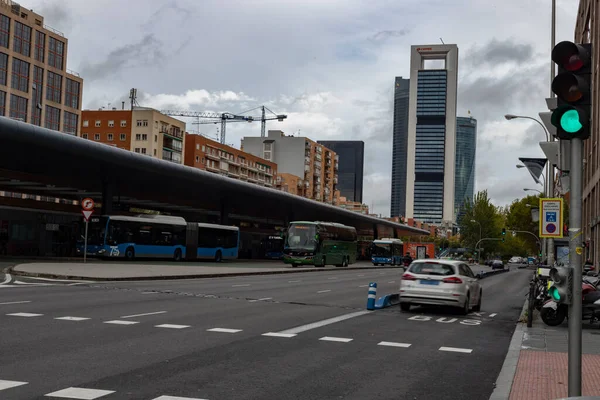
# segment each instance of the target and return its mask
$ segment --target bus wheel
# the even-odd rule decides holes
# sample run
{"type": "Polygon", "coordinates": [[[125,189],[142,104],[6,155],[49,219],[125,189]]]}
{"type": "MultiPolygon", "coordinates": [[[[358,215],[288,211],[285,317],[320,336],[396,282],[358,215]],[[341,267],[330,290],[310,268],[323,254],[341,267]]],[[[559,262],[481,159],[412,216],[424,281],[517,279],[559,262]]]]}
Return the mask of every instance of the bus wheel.
{"type": "Polygon", "coordinates": [[[181,249],[176,249],[174,255],[174,260],[177,261],[181,261],[182,259],[182,253],[181,249]]]}
{"type": "Polygon", "coordinates": [[[219,264],[222,260],[222,254],[220,250],[218,250],[215,255],[215,262],[219,262],[219,264]]]}
{"type": "Polygon", "coordinates": [[[128,260],[134,260],[135,256],[135,252],[133,247],[128,247],[126,250],[125,254],[125,258],[128,260]]]}
{"type": "Polygon", "coordinates": [[[344,257],[342,264],[342,267],[347,267],[349,266],[349,262],[348,257],[344,257]]]}

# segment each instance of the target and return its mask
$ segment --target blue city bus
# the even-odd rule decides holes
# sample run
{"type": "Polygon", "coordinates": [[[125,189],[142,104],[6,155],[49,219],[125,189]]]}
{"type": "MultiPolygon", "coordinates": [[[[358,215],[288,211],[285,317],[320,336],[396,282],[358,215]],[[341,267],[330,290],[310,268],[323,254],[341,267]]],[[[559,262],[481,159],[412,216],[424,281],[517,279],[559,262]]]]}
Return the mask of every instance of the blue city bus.
{"type": "Polygon", "coordinates": [[[264,239],[263,243],[265,254],[265,258],[270,259],[276,259],[278,260],[283,259],[284,238],[280,236],[269,236],[264,239]]]}
{"type": "Polygon", "coordinates": [[[402,265],[403,253],[403,243],[400,239],[386,238],[373,240],[371,250],[371,260],[374,265],[383,265],[387,264],[394,265],[402,265]]]}
{"type": "MultiPolygon", "coordinates": [[[[180,217],[145,215],[137,216],[102,216],[91,219],[88,228],[88,236],[87,255],[109,258],[124,258],[130,260],[137,258],[155,258],[172,259],[178,261],[184,259],[212,259],[219,262],[225,259],[237,258],[239,242],[239,227],[199,223],[189,223],[180,217]]],[[[83,236],[76,246],[77,254],[83,254],[83,236]]]]}

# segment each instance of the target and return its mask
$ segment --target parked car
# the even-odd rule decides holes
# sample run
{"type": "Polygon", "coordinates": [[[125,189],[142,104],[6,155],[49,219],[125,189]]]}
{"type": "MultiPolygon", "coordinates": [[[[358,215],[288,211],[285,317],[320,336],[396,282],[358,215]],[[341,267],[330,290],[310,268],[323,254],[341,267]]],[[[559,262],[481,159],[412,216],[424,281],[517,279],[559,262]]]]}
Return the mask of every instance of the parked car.
{"type": "Polygon", "coordinates": [[[492,270],[500,269],[504,269],[504,265],[503,261],[499,260],[493,260],[491,266],[492,270]]]}
{"type": "Polygon", "coordinates": [[[477,311],[481,310],[482,296],[482,288],[479,280],[468,265],[462,261],[435,259],[415,260],[403,275],[400,286],[400,306],[403,311],[409,311],[412,305],[437,305],[458,307],[465,316],[470,310],[477,311]]]}

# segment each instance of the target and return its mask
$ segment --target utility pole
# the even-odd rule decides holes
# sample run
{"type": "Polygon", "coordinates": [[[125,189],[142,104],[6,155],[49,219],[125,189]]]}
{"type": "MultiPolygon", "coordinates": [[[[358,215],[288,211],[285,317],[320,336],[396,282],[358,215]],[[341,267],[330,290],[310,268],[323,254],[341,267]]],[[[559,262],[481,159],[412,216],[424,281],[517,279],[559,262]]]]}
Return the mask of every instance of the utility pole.
{"type": "MultiPolygon", "coordinates": [[[[550,161],[548,161],[546,175],[547,181],[546,183],[547,193],[548,198],[554,198],[554,180],[555,176],[554,171],[554,167],[550,161]]],[[[553,266],[555,261],[554,239],[549,237],[546,241],[547,264],[551,267],[553,266]]],[[[551,23],[551,49],[553,49],[555,45],[556,17],[556,0],[552,0],[551,23]]],[[[556,96],[552,89],[552,85],[555,75],[555,64],[551,59],[551,75],[550,80],[551,85],[550,95],[552,99],[556,96]]],[[[549,133],[549,141],[554,142],[554,136],[549,133]]]]}

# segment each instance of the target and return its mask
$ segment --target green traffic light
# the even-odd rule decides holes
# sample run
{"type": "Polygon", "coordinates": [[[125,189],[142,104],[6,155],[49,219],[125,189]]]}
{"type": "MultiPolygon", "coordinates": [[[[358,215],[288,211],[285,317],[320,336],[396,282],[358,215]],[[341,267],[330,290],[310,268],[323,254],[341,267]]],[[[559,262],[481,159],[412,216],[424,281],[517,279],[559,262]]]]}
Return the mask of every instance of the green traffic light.
{"type": "Polygon", "coordinates": [[[568,110],[561,116],[560,121],[561,128],[565,131],[571,133],[575,133],[582,129],[583,125],[581,123],[579,113],[575,110],[568,110]]]}

